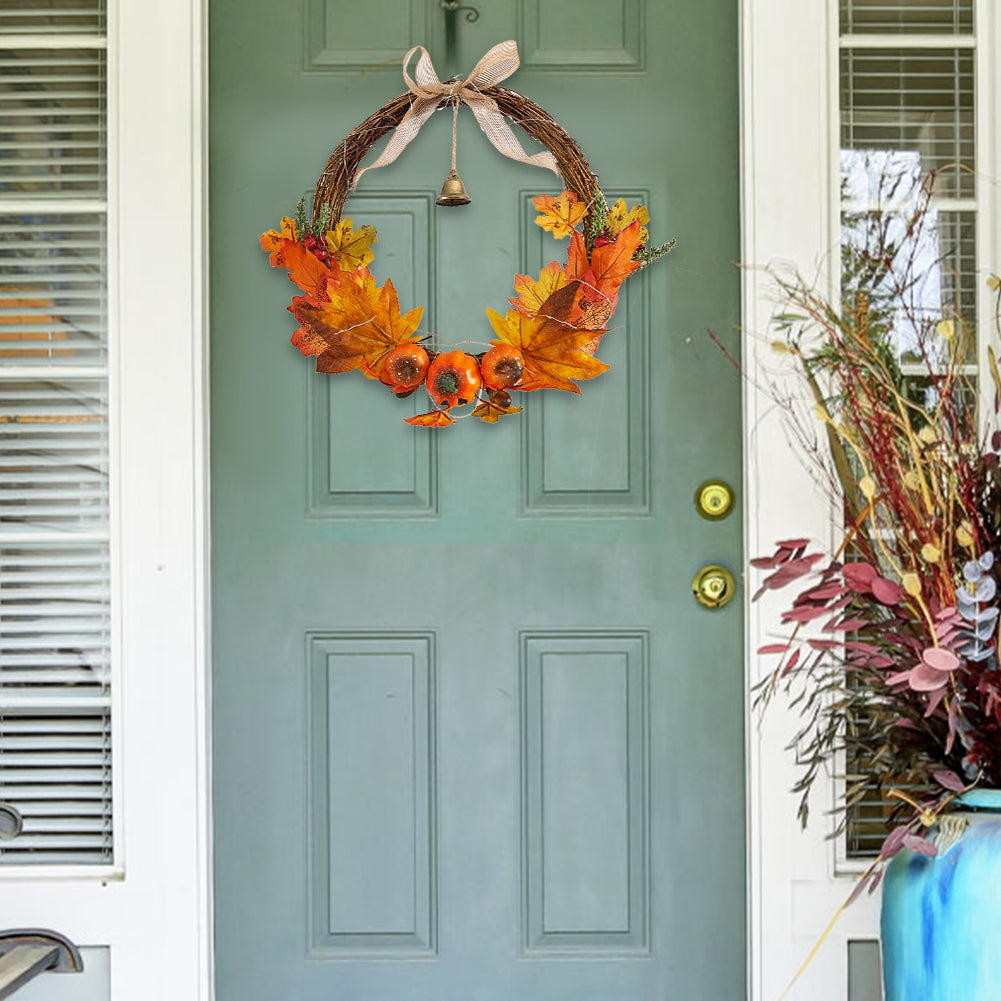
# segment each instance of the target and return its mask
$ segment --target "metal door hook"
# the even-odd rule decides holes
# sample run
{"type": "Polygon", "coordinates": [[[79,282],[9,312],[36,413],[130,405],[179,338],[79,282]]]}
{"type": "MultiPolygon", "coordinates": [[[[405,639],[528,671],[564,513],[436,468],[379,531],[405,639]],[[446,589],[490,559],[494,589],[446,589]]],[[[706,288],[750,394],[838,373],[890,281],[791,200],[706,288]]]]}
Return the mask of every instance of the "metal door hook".
{"type": "Polygon", "coordinates": [[[78,973],[83,971],[83,962],[78,949],[66,936],[47,929],[13,929],[0,932],[0,1001],[9,996],[44,971],[78,973]]]}
{"type": "Polygon", "coordinates": [[[448,13],[456,13],[460,11],[465,11],[465,19],[468,23],[472,23],[478,20],[480,16],[480,12],[476,6],[459,4],[459,0],[440,0],[440,5],[442,9],[448,13]]]}

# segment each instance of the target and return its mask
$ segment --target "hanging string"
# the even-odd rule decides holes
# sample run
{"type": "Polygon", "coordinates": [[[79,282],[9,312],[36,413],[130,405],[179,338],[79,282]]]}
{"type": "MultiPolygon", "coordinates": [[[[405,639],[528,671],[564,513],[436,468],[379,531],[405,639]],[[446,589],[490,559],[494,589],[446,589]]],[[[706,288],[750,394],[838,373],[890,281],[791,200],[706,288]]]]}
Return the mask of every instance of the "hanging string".
{"type": "Polygon", "coordinates": [[[456,162],[457,134],[457,122],[459,107],[459,101],[455,98],[453,108],[452,150],[451,169],[453,173],[457,171],[456,162]]]}

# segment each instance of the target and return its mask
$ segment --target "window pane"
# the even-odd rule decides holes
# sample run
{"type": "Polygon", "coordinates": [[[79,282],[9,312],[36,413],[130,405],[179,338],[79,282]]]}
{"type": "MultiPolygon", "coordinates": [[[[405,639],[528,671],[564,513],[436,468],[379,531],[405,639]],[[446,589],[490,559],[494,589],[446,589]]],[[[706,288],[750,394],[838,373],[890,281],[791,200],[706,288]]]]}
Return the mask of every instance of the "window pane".
{"type": "Polygon", "coordinates": [[[896,151],[914,157],[921,175],[935,169],[941,176],[935,190],[939,197],[973,197],[975,166],[974,53],[969,50],[913,50],[895,49],[848,49],[841,52],[841,149],[878,153],[896,151]]]}
{"type": "Polygon", "coordinates": [[[103,33],[106,27],[105,0],[5,0],[0,7],[0,35],[6,34],[103,33]]]}
{"type": "Polygon", "coordinates": [[[974,21],[974,0],[840,0],[840,29],[843,34],[872,32],[901,33],[928,32],[958,34],[972,32],[974,21]]]}
{"type": "Polygon", "coordinates": [[[37,365],[105,365],[107,357],[106,221],[103,213],[0,215],[0,366],[37,365]]]}
{"type": "Polygon", "coordinates": [[[0,48],[0,198],[103,198],[106,190],[106,51],[101,48],[62,49],[0,48]]]}

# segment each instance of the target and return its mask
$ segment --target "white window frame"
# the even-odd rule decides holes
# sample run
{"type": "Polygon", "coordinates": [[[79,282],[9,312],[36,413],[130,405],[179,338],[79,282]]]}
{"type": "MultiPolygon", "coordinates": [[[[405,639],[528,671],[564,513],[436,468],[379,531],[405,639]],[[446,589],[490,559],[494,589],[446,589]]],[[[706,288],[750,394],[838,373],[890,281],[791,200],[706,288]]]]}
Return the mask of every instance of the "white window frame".
{"type": "Polygon", "coordinates": [[[108,20],[110,396],[111,415],[113,598],[113,760],[115,859],[113,866],[0,868],[0,927],[52,927],[80,945],[109,948],[112,1001],[209,1001],[213,994],[208,690],[207,321],[207,179],[206,84],[207,0],[171,0],[160,5],[139,0],[109,0],[108,20]]]}
{"type": "MultiPolygon", "coordinates": [[[[789,0],[742,0],[742,256],[746,266],[790,262],[822,281],[830,281],[828,265],[838,260],[838,13],[836,0],[794,3],[789,0]]],[[[817,782],[808,829],[800,831],[790,790],[797,773],[786,746],[798,720],[776,700],[763,721],[747,706],[748,953],[750,1001],[771,1001],[780,997],[851,889],[852,877],[836,875],[836,843],[826,839],[835,782],[817,782]]],[[[745,387],[745,542],[747,556],[768,553],[779,538],[808,536],[825,543],[831,539],[832,512],[784,436],[778,414],[759,384],[763,375],[777,366],[767,347],[768,322],[775,305],[766,274],[749,266],[743,276],[745,387]]],[[[1001,172],[1001,16],[993,0],[977,0],[978,281],[1001,266],[999,221],[1001,172]]],[[[846,1001],[848,989],[847,941],[878,938],[878,894],[858,901],[841,917],[790,993],[789,1000],[846,1001]]],[[[767,669],[754,652],[771,638],[782,600],[766,600],[746,606],[746,673],[749,686],[767,669]]],[[[988,296],[981,295],[980,331],[992,330],[988,296]]],[[[753,593],[753,577],[744,592],[753,593]]]]}

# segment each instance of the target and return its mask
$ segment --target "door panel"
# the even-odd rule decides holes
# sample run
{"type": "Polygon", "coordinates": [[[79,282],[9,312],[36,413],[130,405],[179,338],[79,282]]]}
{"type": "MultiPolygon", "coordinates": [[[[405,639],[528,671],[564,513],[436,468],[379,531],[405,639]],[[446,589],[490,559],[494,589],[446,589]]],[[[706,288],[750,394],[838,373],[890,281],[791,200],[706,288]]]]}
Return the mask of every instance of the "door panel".
{"type": "MultiPolygon", "coordinates": [[[[744,977],[742,686],[739,605],[710,614],[693,603],[688,584],[701,563],[740,561],[739,515],[712,525],[695,514],[694,487],[709,475],[740,479],[739,382],[704,333],[711,326],[729,340],[737,315],[736,12],[733,0],[659,4],[508,0],[481,5],[478,22],[458,21],[453,65],[443,50],[444,20],[436,2],[352,5],[336,0],[215,0],[212,6],[214,721],[218,997],[220,1001],[299,998],[519,1001],[742,996],[744,977]],[[294,206],[342,135],[402,88],[398,60],[405,45],[427,40],[440,75],[467,71],[493,43],[516,38],[524,65],[508,83],[549,110],[584,147],[608,195],[648,204],[657,242],[677,236],[680,249],[628,283],[599,355],[614,367],[577,396],[551,391],[526,395],[524,413],[492,427],[468,420],[441,432],[401,423],[423,400],[398,401],[361,376],[319,377],[287,342],[289,282],[266,266],[255,236],[294,206]]],[[[459,114],[458,166],[474,202],[458,211],[433,206],[451,154],[451,115],[435,115],[397,163],[366,175],[344,214],[379,229],[372,272],[395,281],[403,310],[424,304],[421,328],[447,341],[483,343],[492,337],[482,307],[503,308],[515,273],[530,273],[567,252],[533,224],[532,195],[560,190],[552,174],[501,159],[466,113],[459,114]]]]}

